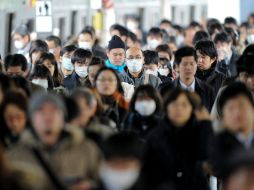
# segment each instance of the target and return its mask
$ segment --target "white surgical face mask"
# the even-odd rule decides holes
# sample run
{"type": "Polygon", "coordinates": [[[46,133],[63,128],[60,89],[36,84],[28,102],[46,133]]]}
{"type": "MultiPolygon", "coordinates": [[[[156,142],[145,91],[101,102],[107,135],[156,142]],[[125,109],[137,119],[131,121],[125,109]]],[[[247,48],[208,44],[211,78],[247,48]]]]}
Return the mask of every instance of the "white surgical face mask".
{"type": "Polygon", "coordinates": [[[73,65],[70,58],[64,57],[62,57],[62,67],[67,70],[69,71],[73,71],[74,69],[73,65]]]}
{"type": "Polygon", "coordinates": [[[157,70],[152,70],[148,69],[144,72],[147,74],[151,74],[155,76],[158,76],[158,70],[156,69],[157,70]]]}
{"type": "Polygon", "coordinates": [[[144,100],[140,101],[137,101],[135,104],[135,109],[140,115],[145,116],[149,116],[153,114],[155,112],[156,108],[156,104],[154,100],[144,100]]]}
{"type": "Polygon", "coordinates": [[[247,40],[249,44],[253,44],[254,42],[254,34],[251,34],[247,36],[247,40]]]}
{"type": "Polygon", "coordinates": [[[89,42],[78,42],[78,46],[81,48],[91,50],[92,48],[92,44],[89,42]]]}
{"type": "Polygon", "coordinates": [[[167,68],[160,68],[158,71],[161,75],[166,76],[168,76],[169,72],[169,69],[167,68]]]}
{"type": "Polygon", "coordinates": [[[76,74],[81,78],[85,78],[88,74],[88,70],[87,72],[88,68],[87,66],[76,66],[75,69],[76,74]]]}
{"type": "Polygon", "coordinates": [[[113,190],[126,190],[133,186],[134,184],[137,180],[139,176],[139,169],[118,170],[113,169],[108,166],[105,165],[101,167],[100,172],[100,176],[103,182],[106,187],[106,189],[113,190]]]}
{"type": "Polygon", "coordinates": [[[142,70],[143,66],[142,60],[140,59],[134,59],[130,60],[127,60],[126,62],[127,68],[128,66],[129,71],[134,72],[140,72],[142,70]]]}
{"type": "Polygon", "coordinates": [[[46,89],[48,89],[48,80],[46,79],[34,79],[33,78],[32,83],[40,86],[46,89]]]}
{"type": "Polygon", "coordinates": [[[158,40],[154,39],[148,39],[147,43],[149,47],[153,50],[156,49],[157,46],[161,44],[160,43],[158,40]]]}
{"type": "Polygon", "coordinates": [[[24,46],[23,42],[22,42],[18,40],[14,41],[14,44],[15,48],[19,50],[23,48],[24,46]]]}

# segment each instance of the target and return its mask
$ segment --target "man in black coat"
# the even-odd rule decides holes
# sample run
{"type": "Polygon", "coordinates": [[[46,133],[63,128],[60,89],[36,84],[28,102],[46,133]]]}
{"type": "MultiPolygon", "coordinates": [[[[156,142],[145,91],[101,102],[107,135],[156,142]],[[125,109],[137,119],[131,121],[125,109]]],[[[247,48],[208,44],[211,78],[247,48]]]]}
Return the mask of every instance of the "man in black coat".
{"type": "Polygon", "coordinates": [[[213,89],[210,85],[203,81],[202,81],[196,77],[195,76],[197,70],[196,55],[194,48],[190,47],[183,47],[176,51],[175,55],[175,59],[176,67],[179,71],[179,78],[178,78],[174,81],[173,82],[173,86],[188,90],[194,92],[196,92],[201,98],[203,105],[210,111],[213,105],[215,97],[215,93],[213,89]]]}
{"type": "Polygon", "coordinates": [[[244,151],[242,150],[253,151],[254,149],[254,134],[253,130],[254,124],[254,100],[252,95],[248,88],[244,84],[240,82],[234,82],[226,87],[222,92],[218,100],[218,105],[220,106],[220,110],[222,110],[222,120],[224,125],[221,132],[217,134],[213,141],[210,151],[210,161],[215,175],[221,179],[224,179],[226,174],[230,168],[228,164],[231,158],[237,155],[238,151],[244,151]]]}
{"type": "Polygon", "coordinates": [[[196,75],[196,77],[200,79],[201,80],[206,82],[212,86],[216,94],[221,86],[226,77],[226,75],[225,75],[216,69],[217,60],[218,54],[217,56],[217,51],[214,43],[210,40],[201,40],[196,43],[195,47],[197,59],[197,63],[198,69],[196,75]]]}

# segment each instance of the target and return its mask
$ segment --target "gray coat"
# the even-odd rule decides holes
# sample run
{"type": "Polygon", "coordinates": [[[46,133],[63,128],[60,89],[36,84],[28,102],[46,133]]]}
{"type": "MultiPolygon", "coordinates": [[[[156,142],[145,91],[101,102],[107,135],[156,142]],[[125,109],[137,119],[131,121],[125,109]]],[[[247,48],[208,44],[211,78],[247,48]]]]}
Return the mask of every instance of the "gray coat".
{"type": "MultiPolygon", "coordinates": [[[[127,71],[128,72],[123,72],[123,73],[119,75],[122,82],[125,82],[129,84],[134,85],[135,88],[139,87],[137,86],[145,85],[146,81],[145,83],[145,77],[146,75],[144,71],[141,72],[139,77],[137,78],[132,77],[130,73],[127,71]]],[[[162,83],[160,79],[160,78],[157,77],[153,75],[149,74],[148,76],[147,74],[148,80],[147,84],[149,84],[153,86],[153,87],[158,89],[160,84],[162,83]]]]}

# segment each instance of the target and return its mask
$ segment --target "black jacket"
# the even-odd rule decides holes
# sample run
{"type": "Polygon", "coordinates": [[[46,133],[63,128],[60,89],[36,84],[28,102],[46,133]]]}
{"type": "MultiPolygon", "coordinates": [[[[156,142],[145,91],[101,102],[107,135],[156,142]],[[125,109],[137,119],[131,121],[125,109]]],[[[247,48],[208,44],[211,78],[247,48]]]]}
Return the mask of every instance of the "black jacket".
{"type": "Polygon", "coordinates": [[[156,186],[156,185],[171,181],[175,185],[177,190],[184,190],[188,189],[203,190],[209,189],[207,181],[207,178],[202,169],[202,164],[208,157],[208,151],[209,142],[213,135],[213,133],[210,121],[204,121],[198,122],[192,119],[184,126],[180,128],[174,126],[165,118],[162,122],[151,134],[147,141],[147,145],[143,172],[151,186],[156,186]]]}
{"type": "MultiPolygon", "coordinates": [[[[236,137],[236,135],[226,130],[225,130],[216,135],[213,139],[209,150],[209,160],[214,172],[217,177],[223,179],[227,174],[228,170],[230,170],[230,166],[229,164],[232,158],[234,158],[234,155],[238,154],[243,151],[248,150],[236,137]]],[[[250,150],[254,151],[254,138],[251,143],[251,145],[250,150]]]]}
{"type": "Polygon", "coordinates": [[[66,78],[65,76],[63,83],[64,83],[64,87],[68,89],[70,92],[74,90],[76,88],[81,85],[80,80],[79,82],[79,77],[74,71],[72,74],[67,76],[66,78]]]}
{"type": "MultiPolygon", "coordinates": [[[[215,94],[214,90],[210,85],[205,82],[204,82],[197,78],[195,78],[195,91],[201,98],[201,100],[204,106],[210,111],[211,111],[215,98],[215,94]]],[[[180,83],[180,79],[179,78],[174,81],[173,82],[174,87],[181,87],[180,83]]]]}
{"type": "Polygon", "coordinates": [[[197,69],[196,77],[201,80],[208,83],[213,88],[215,92],[215,96],[222,85],[223,81],[226,79],[226,75],[223,74],[216,70],[214,66],[209,69],[204,71],[198,70],[197,69]]]}
{"type": "Polygon", "coordinates": [[[107,55],[106,54],[105,49],[104,49],[100,46],[99,45],[95,45],[92,49],[93,55],[102,59],[105,60],[107,59],[107,55]]]}
{"type": "Polygon", "coordinates": [[[158,78],[160,78],[163,84],[164,83],[170,82],[173,80],[168,76],[161,75],[158,71],[158,78]]]}
{"type": "Polygon", "coordinates": [[[144,117],[139,114],[140,113],[134,112],[132,112],[128,114],[127,118],[124,123],[124,127],[123,129],[124,131],[136,133],[140,138],[145,139],[146,139],[150,132],[157,126],[160,121],[161,117],[160,118],[159,114],[153,114],[150,116],[144,117]]]}

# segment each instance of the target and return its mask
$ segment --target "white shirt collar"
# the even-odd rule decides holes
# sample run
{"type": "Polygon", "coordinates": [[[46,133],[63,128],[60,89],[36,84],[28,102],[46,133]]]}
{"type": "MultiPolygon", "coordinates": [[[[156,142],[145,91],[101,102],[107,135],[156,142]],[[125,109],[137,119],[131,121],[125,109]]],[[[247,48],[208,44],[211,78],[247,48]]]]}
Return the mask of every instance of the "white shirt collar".
{"type": "Polygon", "coordinates": [[[187,90],[193,92],[195,91],[195,78],[192,83],[190,83],[192,84],[188,86],[185,84],[180,80],[179,79],[181,87],[181,88],[185,90],[187,90]]]}

